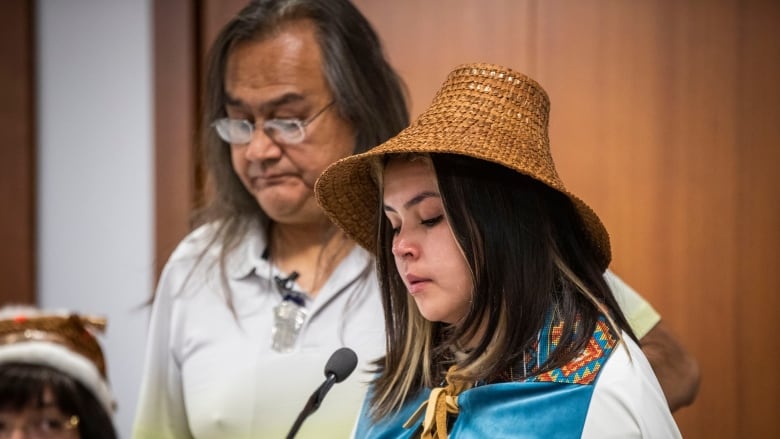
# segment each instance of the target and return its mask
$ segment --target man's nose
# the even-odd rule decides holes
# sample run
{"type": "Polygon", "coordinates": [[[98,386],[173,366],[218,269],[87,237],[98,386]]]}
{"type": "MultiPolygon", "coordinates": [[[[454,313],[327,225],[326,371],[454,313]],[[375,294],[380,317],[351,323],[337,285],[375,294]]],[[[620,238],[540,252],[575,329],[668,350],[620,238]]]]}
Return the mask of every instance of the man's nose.
{"type": "Polygon", "coordinates": [[[278,158],[282,152],[281,148],[275,140],[264,131],[262,124],[257,124],[255,130],[253,130],[252,137],[249,143],[247,144],[244,152],[246,159],[252,161],[259,160],[259,161],[278,158]]]}

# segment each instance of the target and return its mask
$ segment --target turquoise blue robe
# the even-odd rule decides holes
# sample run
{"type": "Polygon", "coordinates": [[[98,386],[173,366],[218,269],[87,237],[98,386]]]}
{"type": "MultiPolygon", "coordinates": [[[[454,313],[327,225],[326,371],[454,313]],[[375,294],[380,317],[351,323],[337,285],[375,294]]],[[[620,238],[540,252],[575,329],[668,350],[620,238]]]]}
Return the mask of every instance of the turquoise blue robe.
{"type": "MultiPolygon", "coordinates": [[[[579,438],[582,434],[590,402],[599,373],[616,343],[603,318],[599,322],[588,346],[578,358],[560,368],[521,381],[505,382],[478,386],[463,392],[458,396],[459,413],[449,429],[449,437],[457,439],[538,438],[579,438]]],[[[429,396],[431,389],[427,389],[406,402],[399,411],[375,423],[369,416],[370,404],[370,392],[364,403],[355,433],[356,439],[398,439],[419,437],[419,422],[409,429],[402,426],[429,396]]],[[[559,335],[549,321],[540,335],[539,347],[528,358],[534,359],[538,364],[543,364],[549,354],[556,347],[559,335]]]]}

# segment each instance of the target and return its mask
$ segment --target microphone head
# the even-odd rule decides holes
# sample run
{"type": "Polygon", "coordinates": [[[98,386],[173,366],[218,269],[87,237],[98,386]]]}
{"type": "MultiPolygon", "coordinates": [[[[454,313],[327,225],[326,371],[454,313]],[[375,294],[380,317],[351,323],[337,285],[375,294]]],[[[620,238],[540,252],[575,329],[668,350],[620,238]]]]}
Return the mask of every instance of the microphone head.
{"type": "Polygon", "coordinates": [[[334,352],[326,363],[324,371],[326,378],[331,375],[335,376],[335,381],[340,382],[347,378],[354,370],[357,364],[357,356],[355,352],[349,348],[343,346],[334,352]]]}

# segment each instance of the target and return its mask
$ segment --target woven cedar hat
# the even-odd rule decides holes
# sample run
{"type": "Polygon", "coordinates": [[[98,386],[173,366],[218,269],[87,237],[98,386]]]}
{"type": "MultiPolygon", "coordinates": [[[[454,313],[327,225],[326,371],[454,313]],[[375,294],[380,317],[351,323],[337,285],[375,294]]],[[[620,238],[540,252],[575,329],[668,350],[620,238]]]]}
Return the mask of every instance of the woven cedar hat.
{"type": "Polygon", "coordinates": [[[315,187],[317,201],[332,220],[360,245],[375,254],[380,210],[379,192],[371,167],[387,154],[410,153],[439,153],[458,154],[496,163],[517,171],[541,182],[569,197],[583,220],[585,232],[593,245],[596,258],[604,269],[609,265],[611,254],[609,236],[604,226],[592,209],[576,196],[566,190],[556,171],[550,149],[548,132],[549,98],[541,86],[529,77],[504,67],[488,64],[466,64],[453,70],[437,93],[430,107],[409,126],[394,137],[367,152],[342,159],[328,167],[318,180],[315,187]]]}
{"type": "Polygon", "coordinates": [[[0,310],[0,363],[17,363],[47,366],[67,375],[83,384],[105,408],[107,413],[112,414],[114,407],[114,400],[108,384],[105,360],[102,351],[93,331],[103,331],[106,323],[104,318],[81,316],[76,314],[47,312],[24,306],[8,306],[0,310]]]}

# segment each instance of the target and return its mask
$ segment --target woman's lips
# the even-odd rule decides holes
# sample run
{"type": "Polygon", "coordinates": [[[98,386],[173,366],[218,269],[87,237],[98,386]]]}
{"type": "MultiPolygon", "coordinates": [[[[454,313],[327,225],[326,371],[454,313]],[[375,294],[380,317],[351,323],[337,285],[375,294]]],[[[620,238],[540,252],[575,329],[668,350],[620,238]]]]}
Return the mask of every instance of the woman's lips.
{"type": "Polygon", "coordinates": [[[405,275],[406,281],[410,294],[416,294],[422,292],[431,281],[429,278],[425,278],[410,274],[405,275]]]}

